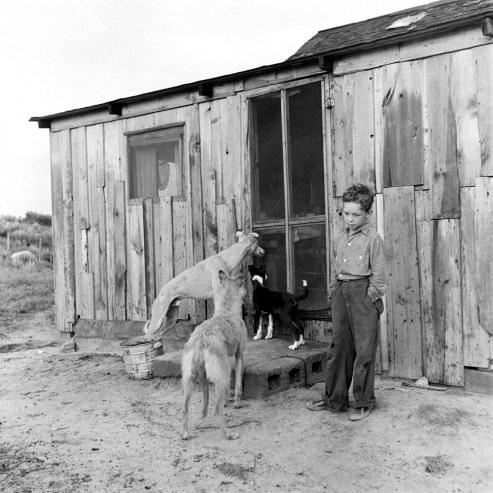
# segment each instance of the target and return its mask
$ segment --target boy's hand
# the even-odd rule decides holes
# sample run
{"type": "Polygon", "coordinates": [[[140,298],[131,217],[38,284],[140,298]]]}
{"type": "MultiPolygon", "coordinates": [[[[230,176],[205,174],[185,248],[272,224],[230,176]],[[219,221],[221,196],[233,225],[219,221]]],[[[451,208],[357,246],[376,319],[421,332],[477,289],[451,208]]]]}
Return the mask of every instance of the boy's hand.
{"type": "Polygon", "coordinates": [[[371,286],[368,289],[367,295],[374,303],[378,298],[379,300],[380,296],[376,289],[371,286]]]}

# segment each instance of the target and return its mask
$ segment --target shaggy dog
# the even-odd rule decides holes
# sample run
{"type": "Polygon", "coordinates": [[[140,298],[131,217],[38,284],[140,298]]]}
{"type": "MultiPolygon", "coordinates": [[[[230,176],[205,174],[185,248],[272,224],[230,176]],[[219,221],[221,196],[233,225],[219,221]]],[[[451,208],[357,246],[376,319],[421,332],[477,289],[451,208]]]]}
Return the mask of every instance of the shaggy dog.
{"type": "Polygon", "coordinates": [[[247,341],[247,330],[242,318],[242,302],[245,292],[241,278],[238,273],[228,274],[221,270],[217,274],[217,281],[214,293],[214,303],[215,307],[214,316],[196,327],[184,349],[182,359],[182,385],[184,394],[182,439],[189,439],[188,422],[189,405],[194,381],[201,386],[203,393],[203,403],[202,416],[206,417],[209,399],[209,381],[214,384],[216,400],[215,415],[219,417],[220,424],[226,439],[236,439],[239,435],[226,429],[224,417],[224,406],[230,382],[232,367],[232,357],[235,357],[235,384],[234,407],[240,407],[240,400],[242,388],[243,364],[243,355],[247,341]]]}
{"type": "Polygon", "coordinates": [[[195,265],[183,271],[163,286],[152,305],[151,317],[143,328],[147,338],[153,338],[166,332],[173,327],[178,317],[178,306],[175,302],[182,298],[207,299],[213,297],[214,289],[218,282],[217,272],[221,270],[228,272],[239,269],[246,257],[250,255],[262,256],[265,252],[258,244],[258,234],[252,233],[246,235],[241,232],[237,232],[238,242],[230,247],[215,255],[208,257],[195,265]]]}
{"type": "Polygon", "coordinates": [[[297,318],[298,301],[307,298],[309,293],[307,282],[303,280],[304,293],[299,296],[295,296],[288,292],[272,291],[264,286],[267,275],[263,267],[259,268],[251,265],[248,268],[252,278],[253,288],[254,320],[254,330],[258,327],[257,332],[253,339],[258,340],[262,338],[262,322],[261,317],[262,313],[267,313],[269,317],[269,321],[268,330],[265,339],[270,339],[273,335],[273,316],[278,315],[282,326],[291,329],[294,339],[294,343],[288,349],[295,350],[300,346],[305,344],[302,324],[297,318]]]}

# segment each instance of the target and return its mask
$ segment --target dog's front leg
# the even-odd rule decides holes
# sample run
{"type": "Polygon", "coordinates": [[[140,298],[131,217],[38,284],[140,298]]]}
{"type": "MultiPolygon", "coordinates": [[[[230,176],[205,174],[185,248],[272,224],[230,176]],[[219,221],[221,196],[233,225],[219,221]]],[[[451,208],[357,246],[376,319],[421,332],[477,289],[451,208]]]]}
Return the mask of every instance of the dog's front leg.
{"type": "Polygon", "coordinates": [[[254,328],[257,327],[257,332],[255,336],[254,335],[253,340],[260,340],[262,337],[262,318],[260,313],[256,311],[254,314],[254,328]]]}

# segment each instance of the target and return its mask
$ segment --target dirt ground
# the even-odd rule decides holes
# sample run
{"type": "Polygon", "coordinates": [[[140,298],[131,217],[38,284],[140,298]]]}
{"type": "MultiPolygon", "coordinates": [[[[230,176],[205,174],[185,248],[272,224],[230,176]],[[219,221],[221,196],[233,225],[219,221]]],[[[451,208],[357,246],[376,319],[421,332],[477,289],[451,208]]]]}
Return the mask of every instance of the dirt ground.
{"type": "Polygon", "coordinates": [[[186,442],[179,438],[181,407],[180,381],[176,379],[129,380],[120,357],[110,352],[82,349],[73,353],[62,353],[51,310],[28,316],[18,330],[0,332],[0,491],[7,492],[196,492],[493,492],[493,397],[452,389],[442,392],[402,387],[399,380],[377,379],[378,409],[366,420],[352,424],[346,416],[306,410],[304,402],[319,395],[321,384],[311,389],[293,389],[262,400],[246,400],[242,409],[232,409],[229,423],[242,436],[236,441],[224,441],[213,418],[199,419],[200,392],[193,394],[191,419],[193,438],[186,442]]]}

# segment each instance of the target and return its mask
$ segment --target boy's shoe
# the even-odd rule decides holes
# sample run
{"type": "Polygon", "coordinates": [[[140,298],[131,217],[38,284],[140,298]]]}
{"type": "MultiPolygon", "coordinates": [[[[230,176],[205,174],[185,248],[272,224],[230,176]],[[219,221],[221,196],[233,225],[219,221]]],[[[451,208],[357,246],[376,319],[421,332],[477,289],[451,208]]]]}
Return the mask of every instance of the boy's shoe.
{"type": "Polygon", "coordinates": [[[353,421],[357,421],[365,419],[369,416],[371,412],[371,408],[367,407],[362,407],[357,409],[356,409],[354,413],[353,413],[349,416],[349,420],[353,421]]]}
{"type": "Polygon", "coordinates": [[[319,399],[321,400],[316,400],[308,402],[306,404],[307,409],[311,410],[312,411],[327,411],[335,413],[342,413],[346,411],[344,410],[338,410],[333,408],[326,403],[324,399],[319,399]]]}

